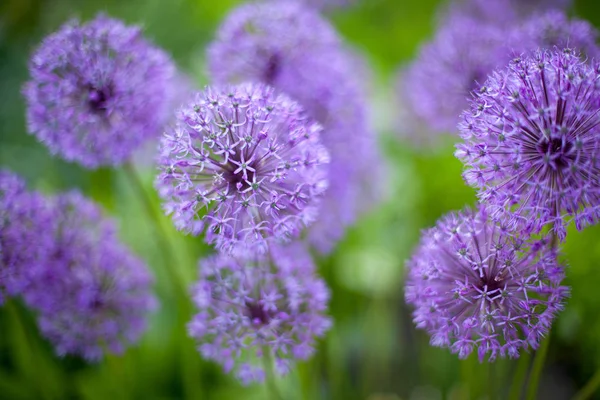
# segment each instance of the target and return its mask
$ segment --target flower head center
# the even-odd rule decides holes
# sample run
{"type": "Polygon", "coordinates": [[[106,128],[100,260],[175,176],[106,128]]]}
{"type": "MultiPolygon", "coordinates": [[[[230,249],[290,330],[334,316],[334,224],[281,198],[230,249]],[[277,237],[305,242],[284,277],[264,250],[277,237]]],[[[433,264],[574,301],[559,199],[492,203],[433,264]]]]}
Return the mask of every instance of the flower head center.
{"type": "Polygon", "coordinates": [[[245,305],[246,307],[246,311],[247,315],[253,323],[263,325],[267,325],[271,318],[268,312],[264,310],[262,306],[254,302],[247,301],[245,305]]]}
{"type": "Polygon", "coordinates": [[[87,101],[88,105],[92,111],[97,112],[101,112],[106,110],[108,101],[112,95],[112,90],[111,85],[106,85],[99,88],[89,85],[88,88],[88,97],[87,101]]]}
{"type": "Polygon", "coordinates": [[[554,165],[559,168],[563,168],[569,165],[571,160],[570,155],[573,149],[573,144],[563,136],[547,139],[543,139],[539,144],[537,149],[540,154],[544,156],[546,161],[554,165]]]}

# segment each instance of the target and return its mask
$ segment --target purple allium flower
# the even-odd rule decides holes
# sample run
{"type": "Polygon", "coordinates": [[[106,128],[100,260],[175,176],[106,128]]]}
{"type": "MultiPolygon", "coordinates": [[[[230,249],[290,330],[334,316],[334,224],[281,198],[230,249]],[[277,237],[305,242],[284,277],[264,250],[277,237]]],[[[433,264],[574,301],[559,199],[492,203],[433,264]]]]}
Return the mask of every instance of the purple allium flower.
{"type": "Polygon", "coordinates": [[[536,349],[543,336],[547,333],[556,314],[563,309],[563,302],[569,293],[569,288],[559,285],[564,276],[563,267],[557,263],[557,252],[545,237],[534,241],[517,238],[489,220],[485,210],[450,213],[440,220],[435,227],[424,232],[419,247],[407,265],[406,301],[415,307],[414,320],[418,327],[430,333],[432,346],[447,347],[463,359],[476,349],[480,362],[487,356],[491,362],[498,356],[516,358],[521,350],[536,349]]]}
{"type": "Polygon", "coordinates": [[[551,10],[544,13],[536,14],[517,26],[513,35],[514,37],[510,39],[514,45],[515,51],[520,49],[523,51],[534,51],[540,48],[550,50],[568,48],[575,49],[580,52],[584,56],[597,59],[600,54],[600,50],[597,44],[598,36],[598,31],[588,22],[584,20],[574,19],[571,20],[563,11],[557,10],[551,10]]]}
{"type": "Polygon", "coordinates": [[[155,307],[156,302],[151,292],[152,279],[144,263],[117,239],[113,221],[104,218],[96,205],[74,191],[49,200],[53,208],[55,221],[52,230],[42,233],[54,239],[54,245],[46,262],[39,264],[31,271],[32,281],[24,296],[26,303],[38,312],[38,322],[42,334],[51,341],[58,355],[78,354],[90,360],[99,360],[107,350],[116,353],[122,352],[126,346],[137,341],[145,328],[145,320],[149,311],[155,307]]]}
{"type": "Polygon", "coordinates": [[[458,0],[451,3],[449,9],[445,12],[457,13],[484,21],[491,24],[499,25],[514,24],[528,18],[533,14],[553,9],[556,10],[566,10],[571,4],[573,0],[463,0],[458,0]]]}
{"type": "Polygon", "coordinates": [[[175,129],[165,134],[161,144],[160,166],[162,171],[157,180],[158,189],[166,202],[165,209],[171,214],[178,228],[196,235],[206,229],[208,243],[215,243],[219,249],[232,250],[241,246],[265,249],[269,238],[275,237],[283,242],[297,236],[303,227],[314,221],[319,199],[327,187],[326,165],[329,161],[328,151],[320,143],[321,126],[307,118],[302,108],[286,96],[263,84],[246,84],[219,88],[208,88],[180,111],[175,129]]]}
{"type": "MultiPolygon", "coordinates": [[[[288,2],[290,1],[294,1],[308,5],[316,9],[324,11],[330,11],[335,9],[344,7],[358,2],[358,0],[279,0],[288,2]]],[[[268,0],[273,1],[275,0],[268,0]]]]}
{"type": "Polygon", "coordinates": [[[431,133],[455,133],[459,114],[466,106],[469,93],[477,87],[477,82],[483,82],[491,71],[498,66],[507,63],[510,58],[510,52],[506,45],[507,32],[505,28],[457,13],[449,15],[432,40],[422,47],[417,58],[402,74],[403,83],[401,83],[403,102],[409,109],[416,119],[425,123],[431,133]]]}
{"type": "Polygon", "coordinates": [[[526,58],[516,57],[507,68],[498,70],[490,76],[471,101],[471,107],[462,114],[462,122],[459,127],[464,143],[457,145],[456,155],[467,166],[463,176],[467,182],[478,189],[480,201],[488,207],[493,218],[513,227],[522,223],[526,232],[538,232],[548,223],[562,241],[566,235],[566,226],[573,217],[579,229],[600,219],[600,185],[597,179],[599,168],[598,154],[600,150],[600,104],[599,65],[591,66],[570,49],[552,51],[539,51],[526,58]]]}
{"type": "Polygon", "coordinates": [[[41,195],[26,190],[25,182],[15,174],[4,170],[0,170],[0,305],[3,301],[5,294],[11,296],[21,294],[28,286],[30,282],[30,271],[38,265],[46,256],[51,246],[51,242],[46,235],[39,234],[50,227],[50,213],[41,195]]]}
{"type": "Polygon", "coordinates": [[[329,294],[326,284],[316,276],[311,257],[299,244],[281,248],[270,248],[270,254],[247,254],[242,258],[236,258],[223,254],[216,255],[200,261],[201,276],[193,291],[193,296],[198,312],[188,326],[189,334],[200,343],[199,350],[203,357],[220,363],[227,372],[233,371],[244,384],[263,380],[264,372],[260,358],[264,356],[264,351],[271,351],[275,364],[275,371],[282,376],[288,372],[294,359],[306,359],[312,355],[316,338],[323,336],[330,327],[331,321],[325,316],[329,294]]]}
{"type": "Polygon", "coordinates": [[[145,40],[139,28],[125,26],[119,21],[101,15],[92,21],[82,25],[75,21],[66,24],[57,32],[47,37],[33,55],[30,62],[31,79],[24,88],[28,109],[27,113],[29,130],[53,152],[70,161],[75,161],[90,169],[105,165],[118,165],[126,161],[137,147],[147,139],[158,136],[171,106],[171,81],[176,71],[168,55],[145,40]]]}
{"type": "Polygon", "coordinates": [[[328,105],[335,93],[336,86],[331,83],[332,74],[329,62],[335,62],[334,68],[340,64],[335,59],[341,45],[341,41],[334,29],[318,12],[298,2],[290,1],[245,4],[235,9],[220,26],[215,41],[208,47],[207,56],[209,74],[214,81],[220,84],[245,82],[250,81],[261,82],[277,88],[286,93],[302,104],[311,116],[323,124],[325,122],[328,105]]]}
{"type": "Polygon", "coordinates": [[[366,71],[359,57],[343,46],[333,27],[314,10],[295,1],[244,5],[234,10],[221,26],[216,39],[209,48],[207,55],[210,75],[218,82],[259,81],[275,87],[300,102],[310,115],[324,126],[323,142],[332,157],[328,170],[330,185],[322,201],[318,219],[309,231],[309,241],[322,252],[328,252],[344,233],[346,227],[356,219],[362,203],[374,203],[374,201],[365,201],[363,197],[373,198],[374,186],[364,185],[376,182],[380,179],[374,172],[380,162],[375,135],[369,124],[366,112],[366,96],[363,89],[366,71]]]}

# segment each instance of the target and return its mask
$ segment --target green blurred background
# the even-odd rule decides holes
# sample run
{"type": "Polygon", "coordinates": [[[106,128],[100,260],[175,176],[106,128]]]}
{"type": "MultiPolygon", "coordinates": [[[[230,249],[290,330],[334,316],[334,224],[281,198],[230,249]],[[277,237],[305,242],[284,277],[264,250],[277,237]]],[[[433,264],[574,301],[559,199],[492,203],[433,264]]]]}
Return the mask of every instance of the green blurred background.
{"type": "MultiPolygon", "coordinates": [[[[166,259],[158,246],[160,237],[146,215],[135,186],[123,170],[86,170],[53,157],[25,131],[24,102],[19,90],[28,76],[27,59],[42,37],[55,30],[69,18],[91,19],[99,11],[144,26],[147,36],[171,53],[181,69],[200,86],[205,84],[204,50],[222,19],[238,0],[0,0],[0,164],[26,177],[31,187],[50,193],[76,187],[103,205],[119,222],[123,240],[147,261],[156,276],[156,290],[162,304],[141,343],[120,356],[111,356],[98,365],[89,365],[77,358],[56,358],[49,345],[38,336],[33,317],[19,303],[0,310],[0,399],[266,399],[264,386],[243,387],[213,364],[202,360],[184,330],[192,309],[185,296],[176,290],[175,278],[190,283],[196,278],[196,259],[211,250],[198,238],[187,237],[175,231],[166,218],[160,221],[169,234],[170,245],[177,249],[176,259],[166,259]]],[[[381,400],[414,399],[483,399],[495,392],[498,399],[508,397],[515,369],[527,367],[526,361],[498,361],[492,367],[473,358],[461,362],[446,350],[429,347],[427,336],[413,327],[408,307],[403,303],[403,265],[419,238],[420,230],[433,224],[444,213],[475,203],[475,193],[461,182],[461,165],[454,157],[450,140],[434,151],[416,148],[398,139],[390,127],[394,118],[393,83],[395,68],[413,58],[419,44],[433,33],[437,0],[358,0],[356,5],[328,15],[344,37],[366,57],[373,70],[372,107],[376,126],[380,128],[380,144],[391,170],[385,180],[388,198],[352,228],[332,255],[318,260],[319,270],[333,291],[330,311],[335,324],[310,361],[298,364],[289,376],[277,382],[285,399],[358,399],[381,400]]],[[[554,326],[540,391],[539,399],[568,399],[584,385],[600,366],[600,226],[579,233],[572,229],[564,247],[572,296],[554,326]]],[[[153,188],[152,148],[137,155],[136,164],[146,190],[158,204],[153,188]]],[[[572,13],[600,26],[600,3],[596,0],[583,0],[576,3],[572,13]]]]}

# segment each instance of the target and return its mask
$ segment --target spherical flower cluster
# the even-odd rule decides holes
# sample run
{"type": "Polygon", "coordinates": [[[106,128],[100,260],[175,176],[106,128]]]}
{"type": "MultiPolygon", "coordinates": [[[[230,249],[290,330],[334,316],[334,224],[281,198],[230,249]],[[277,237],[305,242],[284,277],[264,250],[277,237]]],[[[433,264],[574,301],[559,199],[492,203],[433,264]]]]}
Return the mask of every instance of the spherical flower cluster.
{"type": "Polygon", "coordinates": [[[467,105],[467,99],[471,91],[476,88],[478,83],[482,83],[493,69],[508,62],[511,54],[506,45],[506,33],[504,28],[459,13],[449,16],[431,41],[422,47],[417,58],[401,75],[403,92],[399,94],[403,99],[402,103],[406,105],[417,120],[423,121],[432,133],[448,133],[455,132],[459,114],[467,105]]]}
{"type": "Polygon", "coordinates": [[[47,37],[33,55],[30,64],[31,79],[23,89],[27,102],[28,129],[53,152],[70,161],[75,161],[90,169],[105,165],[118,165],[126,161],[137,147],[147,139],[158,136],[169,112],[171,95],[171,81],[175,73],[175,69],[169,57],[144,39],[139,28],[125,26],[119,21],[101,15],[92,21],[82,25],[76,22],[67,23],[57,32],[47,37]]]}
{"type": "Polygon", "coordinates": [[[231,250],[243,246],[265,250],[268,239],[274,237],[284,241],[299,234],[302,228],[314,221],[319,198],[327,188],[326,165],[329,161],[328,151],[320,144],[321,127],[307,118],[302,108],[286,96],[263,84],[246,84],[213,89],[208,88],[179,113],[176,127],[165,135],[161,143],[160,174],[156,183],[166,203],[165,208],[171,214],[178,228],[197,235],[206,228],[208,242],[216,244],[219,249],[231,250]]]}
{"type": "Polygon", "coordinates": [[[540,48],[548,50],[570,48],[579,51],[584,57],[597,59],[600,54],[600,49],[597,44],[598,36],[598,32],[588,21],[576,19],[570,19],[563,11],[557,10],[551,10],[546,12],[533,15],[521,24],[516,26],[510,40],[514,45],[514,54],[520,50],[524,52],[532,52],[540,48]]]}
{"type": "MultiPolygon", "coordinates": [[[[344,7],[357,2],[357,0],[279,0],[285,2],[294,2],[294,1],[308,5],[316,9],[324,11],[330,11],[339,8],[344,7]]],[[[269,1],[275,1],[273,0],[266,0],[269,1]]]]}
{"type": "Polygon", "coordinates": [[[50,231],[40,233],[53,238],[53,246],[46,260],[32,269],[30,285],[23,295],[27,304],[37,311],[39,327],[43,335],[51,341],[58,355],[77,354],[89,360],[98,360],[108,350],[119,354],[128,345],[136,341],[144,330],[146,316],[155,305],[155,300],[151,293],[151,278],[144,263],[134,255],[117,239],[113,222],[103,218],[97,206],[77,193],[68,193],[49,200],[53,209],[54,223],[50,231]]]}
{"type": "Polygon", "coordinates": [[[521,237],[517,238],[498,225],[491,222],[484,210],[452,213],[441,219],[435,227],[425,232],[418,248],[408,264],[408,277],[406,285],[406,301],[415,307],[414,320],[418,327],[431,333],[431,345],[448,348],[464,359],[476,349],[480,362],[487,356],[491,362],[498,356],[516,358],[521,350],[536,349],[543,336],[547,334],[556,313],[563,309],[563,301],[570,291],[560,284],[564,275],[563,268],[557,263],[557,254],[546,238],[526,241],[521,237]]]}
{"type": "Polygon", "coordinates": [[[48,228],[50,224],[50,214],[41,195],[27,191],[25,182],[16,175],[8,171],[0,170],[0,305],[4,300],[4,295],[14,296],[22,293],[28,287],[30,279],[30,271],[43,261],[49,250],[51,243],[46,236],[38,234],[48,228]]]}
{"type": "Polygon", "coordinates": [[[317,11],[305,6],[300,2],[286,1],[243,5],[235,9],[222,24],[217,33],[217,37],[207,50],[208,70],[213,80],[220,84],[245,82],[250,81],[261,82],[277,88],[286,93],[302,104],[313,117],[323,124],[328,102],[335,93],[335,87],[332,83],[329,62],[334,61],[334,57],[328,54],[337,54],[342,42],[333,28],[317,11]]]}
{"type": "Polygon", "coordinates": [[[522,224],[525,233],[538,232],[547,224],[563,240],[566,234],[566,226],[572,217],[579,229],[600,219],[600,185],[597,178],[599,171],[600,125],[600,65],[590,66],[570,49],[551,51],[539,51],[525,58],[516,57],[507,68],[497,70],[478,91],[472,100],[470,109],[464,112],[459,128],[465,143],[458,144],[456,154],[466,165],[464,176],[467,182],[478,189],[481,202],[487,205],[493,218],[513,227],[522,224]]]}
{"type": "Polygon", "coordinates": [[[366,95],[363,87],[366,73],[358,56],[343,46],[332,26],[313,10],[297,2],[288,1],[254,5],[245,5],[234,10],[221,26],[216,39],[209,48],[207,56],[210,74],[218,82],[256,81],[271,85],[299,101],[311,116],[324,126],[323,142],[330,152],[331,160],[328,170],[330,185],[324,196],[316,223],[310,228],[309,240],[320,252],[328,252],[343,234],[345,228],[353,222],[361,210],[361,205],[374,203],[376,186],[371,184],[380,180],[374,172],[378,171],[381,163],[376,144],[375,134],[370,127],[366,113],[366,95]]]}
{"type": "Polygon", "coordinates": [[[331,322],[325,315],[329,294],[325,283],[315,275],[314,266],[310,257],[300,245],[284,248],[271,248],[271,253],[240,258],[219,254],[200,261],[201,276],[193,291],[193,296],[198,312],[188,326],[189,334],[200,342],[199,351],[206,358],[220,363],[227,372],[232,371],[245,384],[265,379],[261,358],[266,357],[265,352],[270,352],[275,364],[275,371],[282,376],[288,372],[294,359],[307,359],[314,351],[314,341],[329,329],[331,322]]]}

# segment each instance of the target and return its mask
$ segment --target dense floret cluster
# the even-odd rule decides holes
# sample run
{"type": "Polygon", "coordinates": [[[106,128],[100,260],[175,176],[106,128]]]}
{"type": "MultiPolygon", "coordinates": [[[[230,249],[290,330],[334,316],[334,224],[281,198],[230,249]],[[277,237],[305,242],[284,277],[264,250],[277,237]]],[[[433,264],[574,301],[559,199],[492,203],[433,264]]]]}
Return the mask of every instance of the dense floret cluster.
{"type": "Polygon", "coordinates": [[[31,79],[23,89],[27,102],[27,115],[29,130],[54,153],[70,161],[75,161],[88,168],[119,165],[128,160],[134,150],[149,138],[158,137],[170,110],[175,69],[168,55],[144,39],[139,28],[126,26],[121,22],[102,15],[85,24],[70,22],[45,39],[33,55],[30,62],[31,79]]]}
{"type": "Polygon", "coordinates": [[[239,86],[226,86],[222,88],[208,88],[179,112],[176,126],[161,140],[160,173],[157,183],[161,194],[166,201],[165,208],[172,216],[178,228],[197,235],[206,229],[206,240],[227,251],[244,247],[265,250],[269,239],[288,240],[297,236],[301,230],[315,220],[318,201],[327,187],[326,165],[329,161],[329,154],[320,141],[322,127],[308,118],[301,107],[286,96],[263,84],[248,84],[239,86]]]}
{"type": "Polygon", "coordinates": [[[562,240],[566,235],[566,226],[572,217],[579,229],[600,219],[600,186],[597,179],[599,172],[598,158],[600,147],[600,94],[598,66],[587,63],[570,49],[550,51],[539,51],[525,58],[515,58],[508,67],[496,70],[480,88],[472,100],[470,109],[464,112],[459,128],[464,142],[458,145],[456,154],[466,165],[464,176],[467,182],[478,189],[480,201],[487,205],[493,218],[513,227],[523,225],[524,233],[538,232],[548,224],[562,240]]]}
{"type": "Polygon", "coordinates": [[[294,359],[304,360],[312,355],[316,338],[320,337],[329,329],[331,322],[325,315],[329,292],[324,282],[315,275],[315,269],[310,256],[300,244],[282,248],[272,248],[268,254],[233,257],[224,254],[216,255],[200,261],[200,278],[193,290],[193,298],[198,311],[188,326],[190,335],[200,342],[199,351],[206,358],[220,363],[227,372],[233,371],[244,384],[264,380],[265,373],[261,358],[272,356],[277,374],[283,375],[288,372],[294,359]]]}
{"type": "Polygon", "coordinates": [[[406,286],[406,301],[415,307],[414,320],[418,327],[430,333],[432,346],[447,347],[464,359],[475,350],[481,362],[486,356],[491,362],[499,356],[518,357],[520,351],[538,347],[540,341],[547,333],[556,314],[563,309],[563,302],[569,290],[560,284],[564,276],[564,271],[557,261],[557,254],[547,237],[528,241],[526,237],[516,237],[491,221],[484,209],[450,214],[440,220],[434,228],[424,232],[421,242],[412,259],[408,263],[408,278],[406,286]]]}

